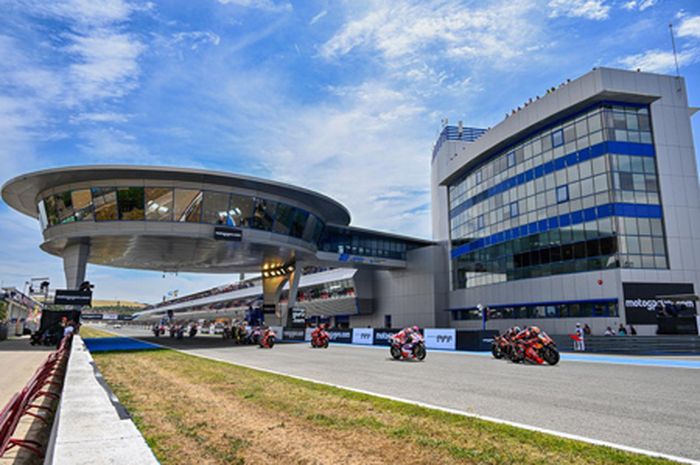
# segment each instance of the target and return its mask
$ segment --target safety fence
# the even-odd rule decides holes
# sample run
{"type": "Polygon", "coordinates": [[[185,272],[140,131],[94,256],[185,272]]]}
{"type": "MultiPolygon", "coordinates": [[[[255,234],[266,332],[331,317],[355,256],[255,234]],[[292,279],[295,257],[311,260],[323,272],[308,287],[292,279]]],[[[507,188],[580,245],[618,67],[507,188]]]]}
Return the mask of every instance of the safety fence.
{"type": "Polygon", "coordinates": [[[60,397],[71,345],[71,336],[69,335],[62,339],[57,350],[51,353],[43,364],[39,367],[23,389],[14,395],[0,413],[0,457],[14,447],[26,448],[43,459],[42,444],[37,441],[13,437],[20,421],[25,415],[32,416],[48,426],[55,412],[55,408],[38,403],[41,398],[49,398],[57,401],[60,397]]]}

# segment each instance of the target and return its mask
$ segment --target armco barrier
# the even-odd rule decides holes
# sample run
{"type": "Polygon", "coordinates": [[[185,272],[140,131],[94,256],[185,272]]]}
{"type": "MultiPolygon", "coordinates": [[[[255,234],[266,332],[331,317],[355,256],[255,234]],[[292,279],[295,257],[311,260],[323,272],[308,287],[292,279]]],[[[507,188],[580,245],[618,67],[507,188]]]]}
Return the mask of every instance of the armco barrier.
{"type": "Polygon", "coordinates": [[[28,449],[38,456],[43,458],[44,454],[41,449],[42,444],[36,441],[12,437],[20,420],[25,414],[38,419],[48,425],[48,417],[56,412],[51,408],[34,402],[43,397],[48,397],[58,401],[60,395],[70,350],[71,335],[63,338],[57,350],[49,355],[45,362],[40,366],[22,390],[14,395],[0,413],[0,458],[8,451],[15,447],[22,447],[28,449]],[[39,411],[49,412],[46,417],[39,414],[39,411]],[[52,387],[57,389],[51,392],[52,387]]]}

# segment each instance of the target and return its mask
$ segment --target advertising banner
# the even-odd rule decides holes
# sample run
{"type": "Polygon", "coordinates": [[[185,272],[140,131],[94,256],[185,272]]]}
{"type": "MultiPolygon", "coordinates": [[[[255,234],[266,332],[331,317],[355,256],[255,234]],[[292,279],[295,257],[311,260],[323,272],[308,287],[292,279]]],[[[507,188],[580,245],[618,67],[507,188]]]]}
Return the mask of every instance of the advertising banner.
{"type": "Polygon", "coordinates": [[[304,329],[284,329],[283,333],[284,335],[284,339],[286,340],[303,341],[305,340],[305,333],[304,329]]]}
{"type": "Polygon", "coordinates": [[[348,329],[334,329],[327,331],[329,335],[331,342],[350,343],[352,342],[352,338],[353,334],[352,330],[348,329]]]}
{"type": "Polygon", "coordinates": [[[298,327],[304,327],[306,322],[306,313],[305,308],[301,307],[292,307],[290,310],[291,318],[291,322],[293,326],[298,327]]]}
{"type": "Polygon", "coordinates": [[[91,305],[92,291],[68,290],[55,290],[54,305],[66,305],[87,306],[91,305]]]}
{"type": "Polygon", "coordinates": [[[627,324],[658,324],[657,316],[696,316],[695,301],[688,299],[680,298],[669,298],[664,296],[694,295],[694,287],[692,283],[623,283],[624,305],[627,324]]]}
{"type": "Polygon", "coordinates": [[[426,347],[430,349],[443,349],[452,350],[456,349],[456,329],[425,329],[424,332],[426,347]]]}
{"type": "Polygon", "coordinates": [[[354,344],[373,345],[373,334],[374,330],[371,328],[354,328],[352,331],[352,343],[354,344]]]}
{"type": "Polygon", "coordinates": [[[242,231],[236,228],[222,227],[215,227],[214,232],[214,240],[235,241],[242,241],[242,231]]]}
{"type": "Polygon", "coordinates": [[[390,344],[389,339],[395,334],[402,330],[398,328],[381,328],[375,330],[374,337],[374,342],[373,340],[374,345],[382,345],[389,346],[390,344]]]}
{"type": "Polygon", "coordinates": [[[118,315],[116,314],[103,314],[103,320],[116,320],[118,319],[118,315]]]}

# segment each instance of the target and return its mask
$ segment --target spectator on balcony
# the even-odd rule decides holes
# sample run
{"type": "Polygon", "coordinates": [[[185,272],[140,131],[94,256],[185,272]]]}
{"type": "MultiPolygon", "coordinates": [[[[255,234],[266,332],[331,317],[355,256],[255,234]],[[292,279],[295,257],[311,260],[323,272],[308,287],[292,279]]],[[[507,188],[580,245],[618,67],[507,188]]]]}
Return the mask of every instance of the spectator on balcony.
{"type": "Polygon", "coordinates": [[[636,336],[637,334],[636,328],[632,325],[630,325],[630,332],[629,334],[633,336],[636,336]]]}
{"type": "Polygon", "coordinates": [[[614,333],[610,326],[608,326],[605,331],[604,336],[614,336],[614,333]]]}
{"type": "Polygon", "coordinates": [[[625,327],[620,323],[619,325],[618,332],[618,336],[625,336],[627,335],[627,331],[625,327]]]}

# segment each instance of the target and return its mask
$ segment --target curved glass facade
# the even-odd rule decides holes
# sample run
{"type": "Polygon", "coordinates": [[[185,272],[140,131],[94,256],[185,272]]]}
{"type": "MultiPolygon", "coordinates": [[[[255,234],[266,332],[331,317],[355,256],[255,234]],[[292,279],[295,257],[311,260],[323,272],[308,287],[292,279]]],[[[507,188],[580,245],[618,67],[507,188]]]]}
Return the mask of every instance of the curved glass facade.
{"type": "Polygon", "coordinates": [[[519,279],[616,267],[668,269],[663,222],[649,110],[648,106],[604,102],[531,135],[514,145],[470,168],[449,187],[450,224],[454,288],[465,288],[519,279]]]}
{"type": "Polygon", "coordinates": [[[262,230],[298,238],[318,245],[325,226],[322,220],[310,212],[284,203],[262,198],[231,193],[203,190],[160,187],[96,187],[91,189],[72,190],[45,197],[39,203],[38,208],[42,223],[46,227],[78,221],[144,221],[204,223],[262,230]]]}

